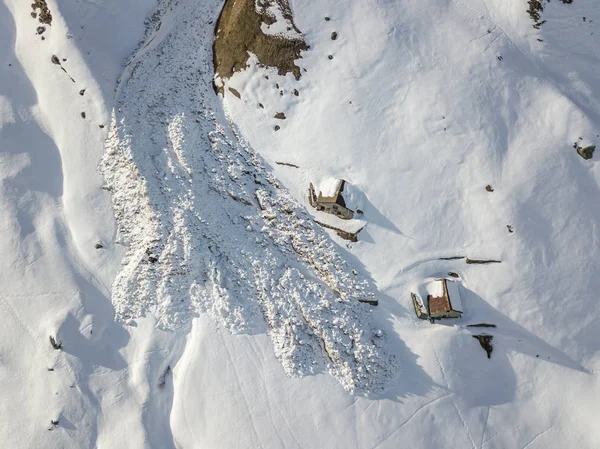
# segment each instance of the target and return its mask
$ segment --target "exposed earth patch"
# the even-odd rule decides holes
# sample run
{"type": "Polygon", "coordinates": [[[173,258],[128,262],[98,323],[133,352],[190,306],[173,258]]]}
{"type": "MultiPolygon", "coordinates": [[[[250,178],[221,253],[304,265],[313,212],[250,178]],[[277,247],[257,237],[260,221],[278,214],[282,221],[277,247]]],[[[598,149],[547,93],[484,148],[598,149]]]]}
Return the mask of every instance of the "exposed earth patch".
{"type": "Polygon", "coordinates": [[[277,68],[280,75],[293,74],[296,79],[300,79],[301,73],[300,67],[296,64],[296,60],[301,58],[301,52],[309,48],[300,32],[294,23],[288,0],[227,0],[219,17],[215,30],[215,39],[213,49],[213,58],[215,73],[215,90],[219,93],[223,93],[223,81],[231,77],[235,71],[245,70],[251,53],[256,56],[261,66],[277,68]],[[283,20],[285,24],[285,31],[281,33],[265,34],[263,25],[270,26],[278,23],[276,12],[280,13],[279,21],[283,20]]]}

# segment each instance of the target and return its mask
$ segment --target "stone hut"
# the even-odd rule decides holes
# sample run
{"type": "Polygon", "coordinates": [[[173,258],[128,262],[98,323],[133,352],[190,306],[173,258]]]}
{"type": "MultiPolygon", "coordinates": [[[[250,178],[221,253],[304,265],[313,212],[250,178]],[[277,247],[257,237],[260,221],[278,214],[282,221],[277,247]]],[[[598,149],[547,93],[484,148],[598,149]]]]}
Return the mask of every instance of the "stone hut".
{"type": "Polygon", "coordinates": [[[348,220],[353,218],[355,213],[360,210],[353,210],[345,198],[345,189],[349,188],[345,180],[341,179],[330,178],[321,183],[318,195],[316,193],[314,186],[310,182],[308,194],[310,205],[318,210],[335,215],[340,218],[348,220]]]}
{"type": "Polygon", "coordinates": [[[411,293],[413,304],[417,317],[424,319],[428,319],[433,322],[434,320],[444,318],[460,318],[463,312],[462,304],[457,282],[447,279],[439,279],[429,283],[425,286],[427,293],[426,301],[416,294],[411,293]]]}

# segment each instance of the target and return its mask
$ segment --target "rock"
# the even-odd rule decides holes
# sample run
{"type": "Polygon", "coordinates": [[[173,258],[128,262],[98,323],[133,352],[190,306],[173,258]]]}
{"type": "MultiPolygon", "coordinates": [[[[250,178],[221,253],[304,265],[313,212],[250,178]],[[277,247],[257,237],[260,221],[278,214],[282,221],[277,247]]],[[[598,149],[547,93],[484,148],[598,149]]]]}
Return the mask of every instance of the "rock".
{"type": "Polygon", "coordinates": [[[95,245],[95,248],[98,249],[104,248],[104,246],[101,242],[97,242],[95,245]]]}
{"type": "Polygon", "coordinates": [[[486,191],[490,192],[494,192],[494,190],[492,186],[490,185],[488,185],[485,187],[486,191]]]}
{"type": "Polygon", "coordinates": [[[86,90],[87,89],[82,89],[79,91],[79,95],[83,96],[85,94],[86,90]]]}
{"type": "Polygon", "coordinates": [[[330,21],[331,20],[330,17],[325,17],[324,20],[326,21],[330,21]]]}
{"type": "Polygon", "coordinates": [[[333,59],[333,55],[328,55],[328,59],[331,60],[333,59]]]}
{"type": "Polygon", "coordinates": [[[332,31],[331,38],[332,40],[336,40],[338,36],[338,33],[334,31],[333,33],[332,31]]]}
{"type": "Polygon", "coordinates": [[[52,63],[57,65],[61,65],[60,59],[56,55],[52,55],[51,60],[52,63]]]}
{"type": "Polygon", "coordinates": [[[494,324],[484,323],[478,323],[476,324],[470,324],[466,326],[469,327],[483,327],[494,328],[498,327],[494,324]]]}
{"type": "Polygon", "coordinates": [[[280,127],[279,125],[275,125],[274,130],[277,131],[281,128],[280,127]]]}
{"type": "MultiPolygon", "coordinates": [[[[501,263],[501,261],[499,260],[489,260],[475,259],[471,259],[467,257],[466,259],[466,263],[469,264],[486,264],[501,263]]],[[[448,260],[450,259],[445,259],[448,260]]]]}
{"type": "Polygon", "coordinates": [[[234,88],[230,87],[229,86],[229,91],[235,96],[239,99],[241,99],[241,95],[239,91],[234,88]]]}
{"type": "Polygon", "coordinates": [[[285,113],[281,112],[279,112],[275,114],[274,118],[282,120],[285,120],[286,118],[285,113]]]}
{"type": "Polygon", "coordinates": [[[86,117],[86,113],[85,112],[81,112],[81,116],[84,120],[86,117]]]}
{"type": "Polygon", "coordinates": [[[43,26],[38,26],[36,30],[37,34],[39,35],[43,34],[46,30],[47,29],[43,26]]]}
{"type": "Polygon", "coordinates": [[[578,147],[577,150],[578,154],[582,157],[587,160],[592,159],[594,151],[595,151],[596,147],[595,145],[589,145],[591,146],[583,147],[578,147]]]}
{"type": "Polygon", "coordinates": [[[489,335],[473,335],[472,337],[478,340],[482,348],[486,351],[488,359],[491,358],[491,355],[493,351],[493,346],[492,344],[493,336],[489,335]]]}

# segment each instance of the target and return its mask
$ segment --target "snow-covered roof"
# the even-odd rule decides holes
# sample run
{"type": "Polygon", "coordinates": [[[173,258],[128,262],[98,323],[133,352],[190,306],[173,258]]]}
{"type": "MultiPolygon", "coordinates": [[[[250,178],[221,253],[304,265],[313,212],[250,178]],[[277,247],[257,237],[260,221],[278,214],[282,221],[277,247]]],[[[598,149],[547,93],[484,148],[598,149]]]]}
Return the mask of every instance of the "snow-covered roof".
{"type": "Polygon", "coordinates": [[[323,180],[318,186],[318,195],[323,198],[334,198],[343,180],[336,178],[330,177],[323,180]]]}
{"type": "Polygon", "coordinates": [[[458,282],[449,280],[446,280],[446,286],[451,305],[453,310],[461,312],[463,311],[458,282]]]}
{"type": "Polygon", "coordinates": [[[443,285],[443,281],[441,280],[436,280],[427,284],[426,287],[427,293],[433,297],[442,297],[444,294],[443,285]]]}
{"type": "Polygon", "coordinates": [[[355,186],[342,179],[331,177],[323,179],[317,186],[318,198],[318,202],[337,202],[340,204],[353,211],[364,208],[364,193],[355,186]],[[338,201],[338,191],[340,195],[343,201],[338,201]]]}

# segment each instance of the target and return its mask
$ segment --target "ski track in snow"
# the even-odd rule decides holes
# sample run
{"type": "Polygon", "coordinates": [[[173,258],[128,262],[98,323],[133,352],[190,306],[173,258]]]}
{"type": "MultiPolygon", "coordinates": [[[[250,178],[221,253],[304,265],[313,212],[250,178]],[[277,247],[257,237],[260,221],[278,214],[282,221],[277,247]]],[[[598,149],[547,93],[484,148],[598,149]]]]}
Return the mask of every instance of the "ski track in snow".
{"type": "Polygon", "coordinates": [[[112,298],[118,319],[129,322],[150,313],[162,328],[188,330],[192,316],[203,312],[233,332],[261,332],[266,324],[276,353],[288,375],[303,375],[318,372],[325,366],[348,391],[366,393],[381,390],[396,373],[396,363],[384,348],[385,336],[371,325],[370,306],[358,301],[375,299],[377,290],[372,277],[361,267],[351,266],[325,232],[315,226],[307,214],[278,183],[255,152],[229,127],[212,90],[212,26],[196,26],[215,18],[221,2],[211,1],[200,3],[168,3],[149,21],[147,36],[122,77],[106,149],[100,168],[112,197],[118,228],[117,240],[127,247],[121,270],[112,288],[112,298]],[[186,14],[169,34],[164,28],[173,14],[186,14]]]}

